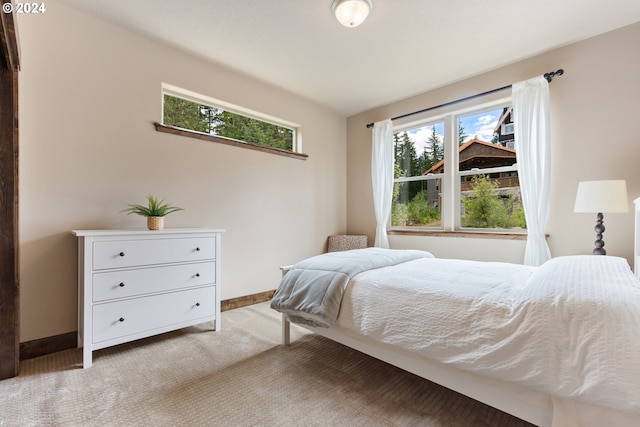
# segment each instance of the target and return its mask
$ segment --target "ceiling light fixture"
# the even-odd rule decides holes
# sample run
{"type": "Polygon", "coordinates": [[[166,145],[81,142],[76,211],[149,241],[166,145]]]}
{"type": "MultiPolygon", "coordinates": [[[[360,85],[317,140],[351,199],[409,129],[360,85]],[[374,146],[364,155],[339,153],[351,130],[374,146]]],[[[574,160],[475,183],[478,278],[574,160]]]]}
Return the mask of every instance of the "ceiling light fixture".
{"type": "Polygon", "coordinates": [[[332,12],[340,23],[346,27],[352,28],[360,25],[367,18],[373,7],[371,0],[333,0],[331,8],[332,12]]]}

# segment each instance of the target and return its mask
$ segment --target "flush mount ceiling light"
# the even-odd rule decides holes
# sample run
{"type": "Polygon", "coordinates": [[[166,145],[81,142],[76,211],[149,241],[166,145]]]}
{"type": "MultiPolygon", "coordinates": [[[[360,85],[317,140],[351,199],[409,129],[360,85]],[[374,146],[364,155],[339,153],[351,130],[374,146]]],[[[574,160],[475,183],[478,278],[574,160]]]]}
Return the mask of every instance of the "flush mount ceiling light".
{"type": "Polygon", "coordinates": [[[371,11],[373,6],[371,0],[333,0],[331,8],[338,21],[343,25],[350,28],[359,26],[367,17],[371,11]]]}

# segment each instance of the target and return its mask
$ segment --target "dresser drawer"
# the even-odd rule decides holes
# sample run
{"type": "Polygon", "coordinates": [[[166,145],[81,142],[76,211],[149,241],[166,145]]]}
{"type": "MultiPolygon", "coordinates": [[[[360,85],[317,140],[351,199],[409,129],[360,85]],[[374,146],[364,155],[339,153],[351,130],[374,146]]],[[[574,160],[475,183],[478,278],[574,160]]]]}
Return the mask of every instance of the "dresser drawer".
{"type": "Polygon", "coordinates": [[[158,293],[205,285],[214,284],[216,280],[215,273],[215,261],[208,261],[184,264],[124,270],[106,271],[93,274],[93,301],[98,302],[102,301],[154,293],[158,293]]]}
{"type": "Polygon", "coordinates": [[[216,315],[215,299],[215,286],[170,293],[93,305],[93,343],[124,337],[193,320],[216,315]]]}
{"type": "Polygon", "coordinates": [[[215,260],[215,238],[211,237],[186,238],[145,239],[133,240],[117,240],[97,241],[93,242],[93,269],[96,270],[170,263],[206,260],[215,260]]]}

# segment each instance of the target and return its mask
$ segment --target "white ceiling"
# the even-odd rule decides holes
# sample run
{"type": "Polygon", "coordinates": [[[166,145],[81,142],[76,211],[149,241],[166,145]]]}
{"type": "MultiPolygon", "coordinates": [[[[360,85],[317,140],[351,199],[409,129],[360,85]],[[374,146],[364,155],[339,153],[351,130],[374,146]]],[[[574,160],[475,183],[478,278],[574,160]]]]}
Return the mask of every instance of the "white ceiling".
{"type": "Polygon", "coordinates": [[[373,12],[363,24],[356,28],[343,28],[330,13],[331,0],[59,0],[70,6],[130,30],[304,96],[347,116],[454,82],[599,34],[640,21],[640,0],[373,0],[373,12]]]}

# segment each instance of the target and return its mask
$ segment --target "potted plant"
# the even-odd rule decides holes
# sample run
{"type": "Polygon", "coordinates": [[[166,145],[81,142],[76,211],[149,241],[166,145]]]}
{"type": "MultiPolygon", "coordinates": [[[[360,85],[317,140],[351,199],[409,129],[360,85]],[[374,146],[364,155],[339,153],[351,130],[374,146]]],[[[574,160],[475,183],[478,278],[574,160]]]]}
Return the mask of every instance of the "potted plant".
{"type": "Polygon", "coordinates": [[[149,230],[162,230],[164,227],[164,216],[174,212],[184,210],[183,208],[177,207],[165,202],[164,199],[160,200],[152,195],[147,196],[148,205],[144,206],[139,204],[129,204],[127,208],[121,211],[130,214],[135,214],[147,217],[147,226],[149,230]]]}

